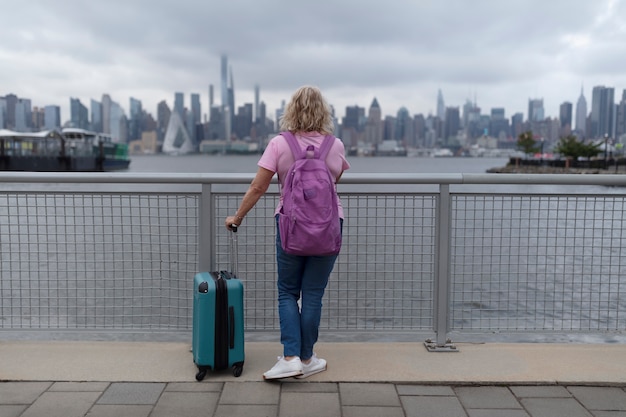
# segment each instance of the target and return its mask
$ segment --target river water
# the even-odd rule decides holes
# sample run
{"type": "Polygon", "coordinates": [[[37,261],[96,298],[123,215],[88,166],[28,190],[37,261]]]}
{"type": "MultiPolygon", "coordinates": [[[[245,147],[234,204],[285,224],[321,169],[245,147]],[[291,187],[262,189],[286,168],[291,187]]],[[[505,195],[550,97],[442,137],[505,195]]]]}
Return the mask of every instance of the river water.
{"type": "MultiPolygon", "coordinates": [[[[352,167],[345,173],[485,173],[487,169],[506,165],[508,159],[504,158],[423,158],[401,157],[353,157],[348,159],[352,167]]],[[[217,172],[228,173],[256,173],[259,155],[247,155],[243,156],[203,155],[173,156],[161,155],[133,155],[128,172],[140,172],[213,173],[217,172]]]]}

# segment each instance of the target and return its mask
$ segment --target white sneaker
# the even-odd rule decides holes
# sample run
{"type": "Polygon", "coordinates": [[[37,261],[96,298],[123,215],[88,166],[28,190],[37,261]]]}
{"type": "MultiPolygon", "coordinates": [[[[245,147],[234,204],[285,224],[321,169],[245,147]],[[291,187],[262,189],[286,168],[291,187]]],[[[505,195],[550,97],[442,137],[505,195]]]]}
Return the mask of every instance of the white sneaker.
{"type": "Polygon", "coordinates": [[[263,374],[263,378],[267,380],[272,379],[277,379],[291,377],[301,375],[303,374],[303,365],[301,361],[298,357],[292,359],[288,361],[282,357],[278,357],[278,362],[268,371],[263,374]]]}
{"type": "Polygon", "coordinates": [[[318,358],[314,353],[309,363],[302,363],[303,367],[303,371],[302,375],[295,376],[296,378],[301,379],[326,370],[327,366],[326,360],[318,358]]]}

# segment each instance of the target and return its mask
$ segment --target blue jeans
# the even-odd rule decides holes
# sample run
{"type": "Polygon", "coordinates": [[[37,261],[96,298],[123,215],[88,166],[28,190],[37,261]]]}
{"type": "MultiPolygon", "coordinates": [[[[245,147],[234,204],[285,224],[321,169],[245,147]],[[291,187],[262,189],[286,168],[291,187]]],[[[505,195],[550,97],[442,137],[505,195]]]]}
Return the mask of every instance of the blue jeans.
{"type": "Polygon", "coordinates": [[[280,322],[281,338],[284,356],[298,356],[303,360],[307,360],[313,356],[313,348],[318,338],[323,296],[332,270],[338,255],[326,256],[299,256],[287,254],[282,249],[277,219],[276,247],[278,276],[277,284],[278,290],[278,306],[280,322]],[[297,304],[301,296],[301,309],[297,304]]]}

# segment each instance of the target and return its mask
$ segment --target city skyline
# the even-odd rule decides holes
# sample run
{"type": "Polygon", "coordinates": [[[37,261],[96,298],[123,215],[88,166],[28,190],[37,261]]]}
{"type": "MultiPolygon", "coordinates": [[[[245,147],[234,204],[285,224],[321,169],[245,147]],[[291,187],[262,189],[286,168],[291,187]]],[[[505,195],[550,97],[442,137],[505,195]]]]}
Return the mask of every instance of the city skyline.
{"type": "MultiPolygon", "coordinates": [[[[590,104],[595,89],[599,87],[613,90],[610,100],[615,105],[619,104],[622,96],[621,92],[626,90],[613,86],[604,85],[590,86],[588,93],[584,91],[584,87],[579,88],[578,95],[575,99],[561,101],[556,105],[557,109],[555,114],[548,114],[545,110],[546,106],[545,100],[541,97],[528,97],[525,109],[512,111],[503,106],[496,106],[488,108],[483,107],[476,97],[468,98],[462,103],[448,103],[445,99],[445,92],[439,89],[433,100],[435,110],[427,113],[419,112],[413,112],[404,105],[392,111],[386,112],[382,109],[385,105],[380,105],[381,100],[377,97],[373,96],[368,103],[355,103],[344,108],[338,108],[331,99],[327,97],[329,103],[333,108],[338,119],[345,117],[345,108],[357,106],[368,111],[374,99],[381,108],[381,115],[383,118],[387,116],[396,117],[399,111],[403,108],[407,109],[410,115],[437,116],[443,120],[446,108],[457,108],[462,111],[463,107],[470,102],[477,105],[483,115],[490,115],[493,110],[504,109],[505,117],[509,119],[517,113],[523,114],[525,120],[543,120],[548,118],[559,119],[561,106],[566,103],[571,104],[574,112],[582,96],[586,101],[586,116],[590,116],[591,110],[590,104]],[[532,110],[534,103],[541,103],[541,116],[533,117],[532,110]]],[[[52,103],[45,105],[39,105],[30,97],[23,97],[16,93],[17,98],[29,100],[33,109],[35,108],[49,110],[48,107],[60,107],[60,113],[58,117],[62,124],[70,121],[72,102],[77,100],[92,114],[91,106],[106,96],[115,101],[128,118],[132,113],[133,102],[139,102],[143,110],[156,119],[158,114],[158,103],[152,111],[145,106],[141,97],[133,96],[126,97],[129,105],[125,106],[122,101],[104,91],[99,98],[90,97],[87,101],[74,97],[67,97],[68,105],[64,106],[59,103],[52,103]]],[[[222,102],[216,103],[209,93],[205,95],[198,92],[185,93],[177,91],[171,93],[170,98],[163,98],[159,103],[165,102],[172,111],[185,109],[192,110],[194,97],[199,98],[202,108],[201,121],[210,116],[209,106],[212,102],[214,107],[223,107],[222,102]]],[[[255,111],[260,102],[265,103],[261,87],[256,85],[253,100],[249,101],[236,100],[239,95],[237,89],[230,92],[235,96],[228,99],[228,87],[225,94],[230,105],[234,103],[235,109],[246,104],[253,104],[255,111]]],[[[267,117],[277,123],[276,116],[281,107],[274,108],[267,108],[267,117]]],[[[220,89],[220,95],[224,96],[221,91],[224,85],[221,81],[217,85],[211,84],[205,90],[213,90],[217,87],[220,89]]],[[[13,92],[0,92],[0,99],[5,95],[14,94],[13,92]]],[[[578,116],[574,113],[572,123],[576,126],[578,116]]],[[[282,101],[288,103],[289,97],[285,97],[282,101]]],[[[92,121],[90,116],[88,121],[92,121]]]]}
{"type": "Polygon", "coordinates": [[[27,4],[18,4],[3,11],[0,80],[0,91],[30,98],[38,107],[59,103],[65,120],[69,112],[69,97],[79,98],[86,105],[106,92],[127,110],[130,96],[141,100],[144,108],[154,115],[158,102],[165,99],[171,107],[172,92],[201,93],[203,109],[208,107],[207,85],[220,86],[220,55],[228,54],[236,81],[237,103],[254,103],[256,84],[270,114],[302,84],[318,85],[342,118],[346,106],[368,106],[375,96],[384,114],[393,115],[403,106],[412,114],[437,114],[435,96],[441,88],[447,105],[462,106],[466,99],[475,99],[483,110],[504,106],[507,116],[526,111],[528,98],[543,98],[546,116],[557,117],[562,101],[576,102],[582,84],[589,102],[593,85],[615,86],[617,92],[624,87],[622,69],[626,63],[626,6],[623,0],[541,2],[534,0],[476,4],[453,0],[433,3],[402,0],[386,3],[382,9],[360,7],[353,1],[286,5],[272,0],[262,4],[245,0],[236,4],[206,4],[185,0],[172,4],[158,0],[148,3],[113,0],[105,5],[69,0],[60,4],[36,0],[27,4]],[[311,30],[301,30],[302,19],[310,24],[311,30]]]}

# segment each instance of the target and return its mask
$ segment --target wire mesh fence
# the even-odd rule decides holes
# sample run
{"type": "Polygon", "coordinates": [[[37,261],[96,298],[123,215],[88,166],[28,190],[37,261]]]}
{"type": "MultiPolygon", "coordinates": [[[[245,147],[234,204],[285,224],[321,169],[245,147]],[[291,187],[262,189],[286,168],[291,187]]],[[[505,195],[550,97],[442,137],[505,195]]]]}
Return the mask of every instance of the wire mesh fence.
{"type": "MultiPolygon", "coordinates": [[[[448,331],[488,333],[509,332],[625,332],[626,326],[626,226],[624,216],[625,194],[613,190],[588,193],[495,190],[488,186],[479,191],[456,190],[450,193],[449,232],[449,253],[439,253],[441,195],[436,191],[410,188],[399,190],[345,191],[341,195],[346,217],[343,227],[344,243],[325,295],[321,329],[339,334],[357,332],[374,336],[393,332],[432,333],[435,329],[437,280],[448,280],[450,291],[448,311],[448,331]],[[443,256],[449,267],[447,277],[439,274],[436,266],[443,256]]],[[[211,210],[201,210],[201,189],[163,191],[160,186],[135,188],[127,183],[105,191],[77,189],[28,190],[18,184],[0,189],[0,331],[29,330],[54,331],[73,330],[164,332],[191,332],[192,282],[202,256],[199,243],[200,219],[211,219],[211,241],[214,269],[230,269],[231,258],[224,218],[238,207],[242,191],[211,191],[211,210]]],[[[276,283],[274,210],[279,196],[271,191],[250,212],[238,233],[237,273],[245,285],[245,325],[248,332],[274,332],[278,330],[276,283]]]]}

